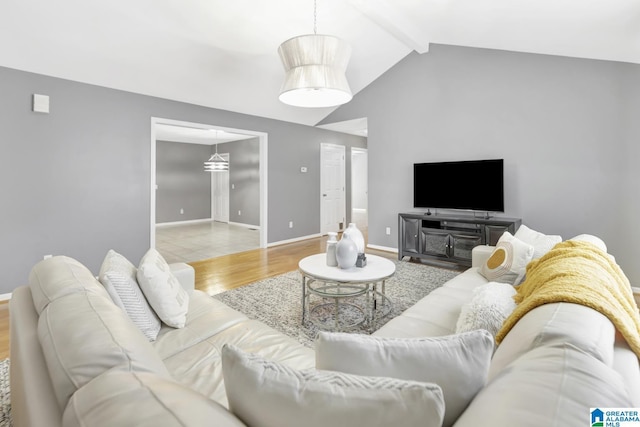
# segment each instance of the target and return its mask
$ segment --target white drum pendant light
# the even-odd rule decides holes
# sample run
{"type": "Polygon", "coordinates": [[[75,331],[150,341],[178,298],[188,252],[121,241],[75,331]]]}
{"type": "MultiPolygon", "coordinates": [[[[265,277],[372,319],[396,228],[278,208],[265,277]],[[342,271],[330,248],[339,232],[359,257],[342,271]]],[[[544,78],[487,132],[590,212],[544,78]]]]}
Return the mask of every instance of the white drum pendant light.
{"type": "Polygon", "coordinates": [[[217,151],[217,143],[215,146],[215,153],[210,157],[208,161],[204,162],[204,168],[205,172],[212,172],[229,171],[229,162],[222,157],[217,151]]]}
{"type": "Polygon", "coordinates": [[[286,41],[281,44],[278,51],[286,73],[279,97],[283,103],[300,107],[331,107],[343,104],[352,100],[352,95],[345,74],[351,52],[350,46],[342,40],[333,36],[316,34],[316,3],[314,0],[314,34],[297,36],[286,41]]]}

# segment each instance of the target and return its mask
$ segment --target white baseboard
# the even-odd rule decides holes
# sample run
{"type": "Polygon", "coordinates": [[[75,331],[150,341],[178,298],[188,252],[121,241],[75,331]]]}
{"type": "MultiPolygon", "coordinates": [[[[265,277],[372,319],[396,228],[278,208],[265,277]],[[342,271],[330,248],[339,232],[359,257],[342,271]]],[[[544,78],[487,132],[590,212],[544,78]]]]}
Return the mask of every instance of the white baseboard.
{"type": "Polygon", "coordinates": [[[4,294],[0,294],[0,301],[7,301],[11,299],[12,295],[12,293],[6,293],[4,294]]]}
{"type": "Polygon", "coordinates": [[[398,253],[398,249],[396,248],[387,247],[378,245],[368,244],[367,247],[373,249],[389,252],[396,253],[398,253]]]}
{"type": "Polygon", "coordinates": [[[198,223],[212,222],[213,220],[210,218],[203,218],[205,219],[188,220],[182,221],[168,222],[160,223],[156,223],[156,227],[172,226],[177,225],[197,224],[198,223]]]}
{"type": "Polygon", "coordinates": [[[285,240],[269,243],[268,242],[267,247],[279,246],[280,245],[297,242],[310,239],[313,238],[322,237],[322,234],[314,234],[312,235],[304,236],[296,238],[285,240]]]}
{"type": "Polygon", "coordinates": [[[250,229],[260,230],[260,226],[249,224],[242,223],[232,222],[227,223],[230,225],[238,226],[246,228],[252,228],[250,229]]]}

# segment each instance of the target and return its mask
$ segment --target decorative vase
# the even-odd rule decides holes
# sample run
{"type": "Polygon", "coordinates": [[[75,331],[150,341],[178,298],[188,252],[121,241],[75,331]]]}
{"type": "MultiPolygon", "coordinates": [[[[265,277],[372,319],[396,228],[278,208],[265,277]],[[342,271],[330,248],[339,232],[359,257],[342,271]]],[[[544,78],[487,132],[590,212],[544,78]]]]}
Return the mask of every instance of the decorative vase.
{"type": "Polygon", "coordinates": [[[328,232],[328,239],[326,245],[326,260],[327,266],[331,266],[334,267],[338,266],[336,255],[336,247],[338,242],[337,239],[337,232],[328,232]]]}
{"type": "Polygon", "coordinates": [[[348,227],[347,227],[343,233],[343,236],[347,235],[356,243],[358,254],[364,254],[365,250],[365,246],[364,237],[361,231],[357,228],[355,223],[349,223],[348,227]]]}
{"type": "Polygon", "coordinates": [[[358,255],[358,249],[356,243],[349,237],[351,236],[343,234],[341,240],[337,243],[336,248],[336,258],[338,266],[343,269],[348,269],[353,267],[356,263],[358,255]]]}

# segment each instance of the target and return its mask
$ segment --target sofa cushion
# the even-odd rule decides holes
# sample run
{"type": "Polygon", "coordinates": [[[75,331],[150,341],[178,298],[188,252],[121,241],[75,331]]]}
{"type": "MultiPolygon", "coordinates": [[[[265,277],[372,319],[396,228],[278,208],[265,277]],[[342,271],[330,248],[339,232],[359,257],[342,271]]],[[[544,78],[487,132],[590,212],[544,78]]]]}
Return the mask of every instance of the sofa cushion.
{"type": "Polygon", "coordinates": [[[398,316],[390,320],[376,331],[373,335],[385,337],[405,337],[403,338],[449,335],[455,333],[457,323],[462,306],[470,301],[473,295],[472,290],[488,282],[479,272],[477,268],[472,267],[453,278],[421,299],[398,316]]]}
{"type": "MultiPolygon", "coordinates": [[[[314,367],[315,363],[313,350],[300,344],[293,339],[257,320],[251,320],[245,319],[234,323],[207,338],[202,337],[199,342],[195,342],[189,347],[162,360],[166,367],[175,379],[223,405],[228,408],[228,403],[222,373],[221,351],[225,344],[230,344],[244,351],[253,353],[269,360],[281,363],[295,369],[309,369],[314,367]],[[193,361],[197,359],[198,363],[194,365],[193,361]]],[[[185,328],[173,330],[172,334],[189,330],[189,323],[185,328]]]]}
{"type": "Polygon", "coordinates": [[[434,384],[380,377],[369,377],[324,371],[306,370],[296,370],[276,362],[269,361],[259,356],[246,353],[233,346],[225,345],[222,351],[223,374],[231,411],[250,427],[272,427],[293,426],[318,427],[355,425],[371,427],[380,426],[441,426],[444,412],[444,403],[440,387],[434,384]]]}
{"type": "Polygon", "coordinates": [[[497,243],[493,252],[484,264],[480,268],[479,272],[489,281],[495,281],[510,284],[516,286],[521,282],[525,275],[527,265],[532,259],[534,252],[533,246],[526,243],[515,237],[508,232],[504,232],[497,243]]]}
{"type": "Polygon", "coordinates": [[[114,303],[119,307],[124,310],[132,321],[150,341],[154,341],[160,330],[161,324],[160,320],[147,301],[137,282],[137,268],[127,259],[122,255],[113,250],[109,250],[101,266],[98,278],[109,294],[114,303]]]}
{"type": "Polygon", "coordinates": [[[442,388],[446,408],[443,426],[451,426],[464,410],[476,394],[486,383],[488,370],[494,347],[494,340],[486,330],[476,330],[471,332],[441,337],[415,338],[385,338],[356,334],[320,332],[315,344],[316,356],[316,369],[329,370],[358,375],[371,375],[434,383],[442,388]]]}
{"type": "Polygon", "coordinates": [[[489,331],[494,338],[497,333],[501,328],[505,320],[515,308],[516,304],[513,297],[516,293],[516,289],[509,284],[496,282],[490,282],[474,289],[471,301],[462,307],[456,326],[456,333],[460,333],[478,329],[483,329],[489,331]]]}
{"type": "Polygon", "coordinates": [[[489,380],[496,376],[510,364],[525,354],[538,347],[566,342],[571,344],[608,366],[612,366],[615,337],[615,328],[609,319],[601,313],[585,306],[569,303],[552,303],[540,306],[530,311],[520,319],[504,338],[495,351],[489,373],[489,380]]]}
{"type": "Polygon", "coordinates": [[[38,334],[58,403],[61,409],[65,407],[71,395],[78,389],[105,371],[113,370],[152,372],[169,378],[169,373],[150,343],[121,309],[116,306],[110,299],[90,292],[81,292],[67,295],[50,302],[40,316],[38,323],[38,334]]]}
{"type": "Polygon", "coordinates": [[[39,315],[51,301],[69,294],[79,292],[90,292],[108,299],[111,299],[103,286],[99,283],[95,277],[83,264],[72,258],[64,256],[57,256],[41,261],[32,268],[29,275],[29,283],[34,305],[39,315]]]}
{"type": "Polygon", "coordinates": [[[203,292],[198,290],[193,290],[190,296],[186,322],[184,328],[175,328],[163,325],[157,338],[152,345],[162,359],[166,359],[187,349],[210,337],[214,336],[237,323],[247,320],[247,316],[203,292]]]}
{"type": "Polygon", "coordinates": [[[607,252],[607,246],[605,242],[600,238],[596,236],[589,234],[581,234],[573,237],[568,240],[573,241],[581,241],[588,242],[594,245],[600,249],[604,252],[607,252]]]}
{"type": "Polygon", "coordinates": [[[524,242],[533,246],[534,248],[533,259],[539,258],[549,251],[558,243],[562,242],[562,237],[559,235],[547,235],[532,229],[523,224],[522,224],[513,236],[524,242]]]}
{"type": "Polygon", "coordinates": [[[488,426],[507,426],[516,425],[520,427],[557,426],[573,426],[588,425],[590,409],[596,407],[627,408],[634,407],[633,403],[619,373],[593,357],[568,343],[556,343],[551,345],[535,348],[512,363],[479,392],[468,408],[457,421],[456,427],[476,427],[480,424],[488,426]]]}
{"type": "Polygon", "coordinates": [[[189,295],[177,279],[172,273],[170,267],[160,253],[153,248],[150,248],[141,260],[137,273],[138,282],[145,296],[156,313],[164,323],[172,327],[179,328],[184,327],[189,304],[189,295]]]}
{"type": "Polygon", "coordinates": [[[242,427],[243,423],[219,404],[172,380],[148,373],[110,371],[97,377],[81,388],[72,396],[63,416],[63,426],[68,427],[90,426],[95,427],[108,426],[129,427],[149,426],[176,427],[190,426],[242,427]]]}

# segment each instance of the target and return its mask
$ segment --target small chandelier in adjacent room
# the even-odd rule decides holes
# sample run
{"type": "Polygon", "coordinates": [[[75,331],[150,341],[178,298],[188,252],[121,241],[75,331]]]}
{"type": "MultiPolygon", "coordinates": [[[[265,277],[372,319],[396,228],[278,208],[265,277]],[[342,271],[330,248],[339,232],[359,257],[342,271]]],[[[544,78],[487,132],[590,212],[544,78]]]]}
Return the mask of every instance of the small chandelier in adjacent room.
{"type": "Polygon", "coordinates": [[[210,172],[229,171],[229,162],[222,157],[217,151],[217,143],[216,146],[216,152],[210,157],[208,161],[204,162],[204,169],[206,172],[210,172]]]}
{"type": "Polygon", "coordinates": [[[278,49],[278,52],[286,72],[285,80],[281,88],[279,98],[283,103],[300,107],[332,107],[349,102],[353,97],[345,75],[346,70],[351,53],[351,48],[347,43],[337,37],[317,34],[316,19],[316,1],[314,0],[314,34],[303,35],[292,38],[282,43],[278,49]]]}

